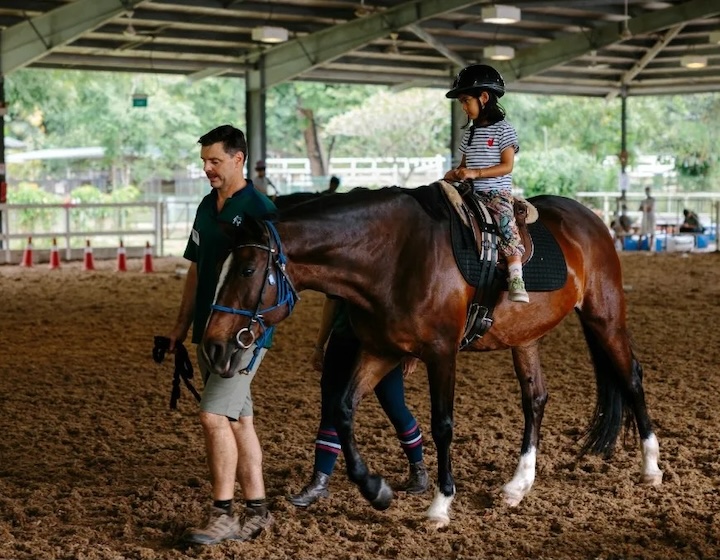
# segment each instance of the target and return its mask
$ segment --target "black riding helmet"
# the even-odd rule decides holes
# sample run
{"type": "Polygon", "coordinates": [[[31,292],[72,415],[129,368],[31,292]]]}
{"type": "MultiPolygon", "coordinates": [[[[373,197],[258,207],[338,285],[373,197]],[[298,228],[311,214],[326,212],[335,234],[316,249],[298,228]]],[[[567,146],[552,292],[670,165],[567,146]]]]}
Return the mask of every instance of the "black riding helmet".
{"type": "Polygon", "coordinates": [[[479,90],[486,89],[495,93],[498,98],[502,97],[505,92],[505,84],[503,79],[499,72],[491,66],[482,64],[477,64],[468,66],[460,71],[453,82],[452,89],[446,93],[446,98],[457,98],[462,94],[479,93],[479,90]]]}

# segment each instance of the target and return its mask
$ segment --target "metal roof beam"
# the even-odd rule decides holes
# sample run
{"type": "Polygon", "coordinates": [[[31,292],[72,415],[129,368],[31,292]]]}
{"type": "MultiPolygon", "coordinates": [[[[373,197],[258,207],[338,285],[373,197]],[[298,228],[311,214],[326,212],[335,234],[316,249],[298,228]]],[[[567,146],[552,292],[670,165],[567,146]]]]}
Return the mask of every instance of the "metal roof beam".
{"type": "Polygon", "coordinates": [[[0,71],[5,75],[30,64],[50,53],[56,48],[67,44],[81,36],[85,32],[95,29],[118,15],[131,9],[144,0],[78,0],[7,28],[0,31],[0,71]]]}
{"type": "Polygon", "coordinates": [[[465,0],[413,0],[395,7],[361,18],[347,22],[271,48],[261,53],[254,53],[247,58],[249,62],[263,66],[262,71],[258,69],[248,72],[248,88],[253,89],[267,88],[294,78],[342,55],[364,46],[375,40],[408,26],[428,19],[440,14],[462,9],[477,3],[465,0]]]}
{"type": "Polygon", "coordinates": [[[449,48],[420,26],[416,24],[412,24],[405,27],[410,31],[441,54],[461,68],[467,66],[468,62],[463,57],[451,50],[449,48]]]}
{"type": "Polygon", "coordinates": [[[628,71],[620,79],[618,89],[611,92],[606,96],[606,100],[610,101],[620,94],[622,87],[629,84],[657,55],[665,47],[676,37],[685,26],[685,24],[680,24],[671,28],[656,44],[652,46],[640,60],[628,71]]]}
{"type": "MultiPolygon", "coordinates": [[[[503,74],[506,81],[510,82],[541,73],[548,69],[579,57],[590,52],[624,40],[622,36],[623,22],[613,22],[585,32],[568,34],[548,43],[519,51],[514,60],[496,64],[497,69],[503,74]]],[[[716,0],[692,0],[679,5],[643,14],[627,21],[627,26],[633,36],[657,32],[686,22],[711,16],[720,13],[720,3],[716,0]]]]}

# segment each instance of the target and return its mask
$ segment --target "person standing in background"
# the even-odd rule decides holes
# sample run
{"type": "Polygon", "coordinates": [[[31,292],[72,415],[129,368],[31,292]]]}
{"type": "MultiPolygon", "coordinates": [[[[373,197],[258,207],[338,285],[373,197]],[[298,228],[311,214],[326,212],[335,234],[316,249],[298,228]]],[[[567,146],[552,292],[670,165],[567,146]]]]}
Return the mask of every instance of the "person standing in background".
{"type": "Polygon", "coordinates": [[[255,188],[267,196],[270,196],[272,200],[277,194],[277,190],[275,186],[266,174],[266,164],[264,160],[257,160],[255,167],[255,175],[252,180],[255,188]],[[272,194],[269,193],[269,188],[272,188],[272,194]]]}
{"type": "Polygon", "coordinates": [[[639,209],[642,213],[639,242],[640,249],[642,246],[642,241],[645,236],[648,240],[648,248],[651,252],[655,252],[655,228],[656,224],[655,213],[655,199],[651,195],[651,191],[650,187],[646,187],[645,190],[646,197],[640,204],[639,209]]]}

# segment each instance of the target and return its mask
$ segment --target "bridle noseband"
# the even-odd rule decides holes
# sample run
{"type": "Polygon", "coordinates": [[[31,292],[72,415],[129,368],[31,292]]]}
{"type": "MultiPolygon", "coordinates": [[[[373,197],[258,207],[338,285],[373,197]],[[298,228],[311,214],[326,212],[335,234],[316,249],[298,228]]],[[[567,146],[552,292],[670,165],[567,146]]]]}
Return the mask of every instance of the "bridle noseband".
{"type": "Polygon", "coordinates": [[[211,310],[249,317],[250,321],[247,326],[239,330],[235,337],[238,347],[244,350],[250,348],[254,342],[256,346],[253,358],[243,372],[247,372],[251,370],[259,351],[264,345],[271,333],[264,322],[264,315],[285,305],[288,305],[288,317],[292,312],[296,302],[300,299],[286,271],[287,258],[283,251],[278,232],[272,222],[263,219],[262,224],[268,236],[268,244],[250,243],[238,245],[235,249],[247,247],[256,248],[267,252],[267,261],[261,291],[254,311],[224,306],[215,303],[211,305],[211,310]],[[261,309],[263,297],[268,285],[274,285],[276,281],[272,271],[273,263],[278,273],[277,286],[277,302],[269,307],[261,309]],[[256,322],[260,327],[262,333],[257,338],[251,329],[256,322]]]}

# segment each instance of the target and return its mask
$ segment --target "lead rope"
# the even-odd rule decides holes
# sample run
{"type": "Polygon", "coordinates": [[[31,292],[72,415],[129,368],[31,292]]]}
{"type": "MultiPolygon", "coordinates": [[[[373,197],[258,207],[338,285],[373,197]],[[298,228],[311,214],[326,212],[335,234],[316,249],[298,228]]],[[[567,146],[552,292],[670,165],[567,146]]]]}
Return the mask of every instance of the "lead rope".
{"type": "MultiPolygon", "coordinates": [[[[177,402],[180,398],[181,392],[181,379],[199,403],[201,398],[198,392],[194,387],[190,380],[193,376],[193,367],[189,357],[188,351],[182,343],[176,343],[175,350],[175,367],[171,391],[170,404],[170,410],[177,409],[177,402]]],[[[163,362],[170,345],[170,339],[162,336],[154,336],[153,360],[159,364],[163,362]]]]}

